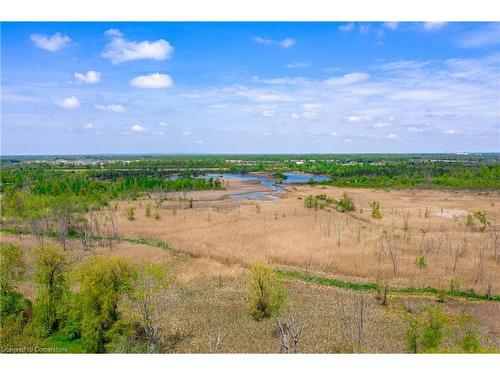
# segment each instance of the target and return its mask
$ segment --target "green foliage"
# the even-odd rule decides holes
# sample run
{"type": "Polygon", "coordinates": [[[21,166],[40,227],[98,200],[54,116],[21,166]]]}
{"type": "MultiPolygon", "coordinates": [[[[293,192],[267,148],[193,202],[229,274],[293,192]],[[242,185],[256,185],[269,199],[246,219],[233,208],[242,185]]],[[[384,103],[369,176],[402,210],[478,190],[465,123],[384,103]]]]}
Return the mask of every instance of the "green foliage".
{"type": "Polygon", "coordinates": [[[416,265],[419,269],[423,269],[427,268],[428,264],[427,265],[427,260],[425,256],[421,255],[422,256],[417,257],[416,261],[416,265]]]}
{"type": "Polygon", "coordinates": [[[450,292],[458,292],[460,289],[460,281],[458,277],[452,277],[454,278],[450,279],[449,288],[450,292]]]}
{"type": "Polygon", "coordinates": [[[22,249],[18,246],[13,244],[4,244],[3,241],[0,245],[0,291],[3,293],[7,293],[15,289],[18,283],[24,279],[26,266],[24,262],[22,249]]]}
{"type": "Polygon", "coordinates": [[[45,336],[54,332],[59,328],[58,310],[62,304],[63,296],[67,287],[66,279],[67,265],[67,261],[64,253],[58,247],[47,245],[38,247],[35,251],[35,281],[37,285],[37,297],[34,304],[34,328],[39,336],[45,336]]]}
{"type": "Polygon", "coordinates": [[[251,301],[250,306],[250,312],[255,320],[259,320],[278,315],[281,313],[286,296],[279,280],[271,267],[263,263],[253,263],[250,268],[250,273],[247,279],[247,283],[249,290],[249,296],[251,301]]]}
{"type": "Polygon", "coordinates": [[[82,309],[81,332],[83,344],[87,352],[105,352],[106,346],[110,341],[108,331],[112,332],[113,325],[120,321],[121,317],[118,308],[119,302],[123,295],[129,292],[135,275],[134,270],[130,262],[124,259],[116,257],[92,256],[87,259],[79,269],[77,278],[79,283],[78,299],[82,309]]]}
{"type": "Polygon", "coordinates": [[[484,349],[479,341],[478,336],[478,324],[477,320],[470,316],[462,314],[459,318],[459,326],[458,330],[461,335],[455,340],[456,344],[463,352],[470,353],[479,353],[484,351],[484,349]]]}
{"type": "Polygon", "coordinates": [[[16,290],[18,283],[24,279],[26,266],[24,262],[22,249],[18,246],[11,244],[0,243],[0,327],[4,327],[8,321],[11,321],[17,317],[23,315],[25,316],[30,315],[31,305],[31,301],[23,299],[23,295],[16,290]]]}
{"type": "Polygon", "coordinates": [[[405,334],[407,345],[407,350],[412,353],[427,352],[436,352],[441,344],[448,331],[448,318],[444,312],[438,307],[429,307],[424,310],[423,315],[417,315],[409,314],[407,318],[407,326],[405,334]]]}
{"type": "Polygon", "coordinates": [[[429,307],[426,311],[426,316],[424,322],[422,335],[421,340],[421,346],[423,351],[430,351],[437,350],[447,332],[448,326],[448,318],[442,310],[436,307],[429,307]]]}
{"type": "Polygon", "coordinates": [[[336,202],[340,211],[343,212],[348,212],[355,211],[355,206],[352,197],[348,195],[348,194],[344,192],[343,194],[343,198],[342,198],[336,202]]]}
{"type": "Polygon", "coordinates": [[[382,215],[380,209],[380,202],[376,201],[372,201],[370,204],[371,210],[372,208],[372,212],[371,214],[373,218],[377,219],[381,219],[382,217],[382,215]]]}
{"type": "Polygon", "coordinates": [[[473,213],[474,217],[475,218],[480,222],[482,226],[479,230],[484,231],[489,225],[490,224],[488,220],[487,221],[487,216],[486,212],[482,211],[477,211],[473,213]]]}
{"type": "Polygon", "coordinates": [[[126,209],[126,215],[128,220],[131,221],[135,220],[135,207],[133,206],[128,206],[126,209]]]}

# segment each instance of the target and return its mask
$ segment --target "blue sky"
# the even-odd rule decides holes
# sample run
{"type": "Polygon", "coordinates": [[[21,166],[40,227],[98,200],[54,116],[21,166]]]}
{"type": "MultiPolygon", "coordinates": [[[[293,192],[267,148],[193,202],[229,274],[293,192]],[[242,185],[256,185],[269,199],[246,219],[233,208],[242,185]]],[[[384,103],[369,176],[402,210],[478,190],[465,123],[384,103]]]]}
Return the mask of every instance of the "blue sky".
{"type": "Polygon", "coordinates": [[[208,23],[1,23],[1,154],[163,153],[295,153],[500,151],[500,23],[208,23]]]}

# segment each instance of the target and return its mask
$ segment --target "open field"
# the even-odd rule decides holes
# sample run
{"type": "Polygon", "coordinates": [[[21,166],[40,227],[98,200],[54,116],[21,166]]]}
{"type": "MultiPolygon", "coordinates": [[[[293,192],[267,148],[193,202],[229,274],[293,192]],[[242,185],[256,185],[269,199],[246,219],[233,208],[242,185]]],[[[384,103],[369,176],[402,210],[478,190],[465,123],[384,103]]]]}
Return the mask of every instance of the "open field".
{"type": "MultiPolygon", "coordinates": [[[[275,320],[254,321],[248,312],[247,287],[245,281],[247,270],[238,265],[226,264],[204,257],[173,256],[169,251],[146,245],[135,244],[122,241],[109,250],[107,246],[97,248],[94,254],[115,255],[127,258],[137,263],[152,262],[164,267],[175,289],[175,298],[166,311],[161,322],[167,334],[162,338],[164,351],[184,353],[210,352],[209,337],[219,333],[221,338],[217,352],[240,353],[271,353],[277,351],[274,334],[275,320]]],[[[307,353],[332,353],[353,352],[353,332],[354,318],[342,316],[341,306],[354,315],[357,301],[364,299],[364,330],[361,351],[369,353],[393,353],[406,351],[404,332],[407,324],[405,318],[408,311],[418,312],[430,306],[438,306],[450,316],[451,328],[457,328],[459,314],[466,314],[474,317],[477,321],[481,345],[496,351],[500,348],[500,303],[493,301],[477,301],[459,298],[447,298],[442,302],[438,302],[435,296],[390,294],[387,306],[381,306],[373,293],[361,293],[289,279],[283,279],[288,298],[286,304],[306,325],[300,344],[300,351],[307,353]]],[[[28,264],[33,264],[32,249],[38,244],[32,236],[4,234],[2,240],[19,244],[26,250],[25,257],[28,264]]],[[[68,253],[75,267],[91,254],[82,250],[79,241],[71,240],[68,253]]],[[[22,283],[21,290],[30,298],[36,297],[32,282],[22,283]]],[[[452,348],[455,335],[450,335],[443,344],[445,348],[452,348]]]]}
{"type": "Polygon", "coordinates": [[[16,249],[22,254],[26,274],[3,285],[2,297],[17,301],[0,338],[2,351],[29,346],[60,348],[73,352],[226,352],[230,353],[279,352],[331,353],[470,352],[498,352],[500,348],[500,245],[498,234],[500,195],[496,189],[466,190],[400,189],[332,186],[331,180],[320,184],[280,184],[280,173],[250,172],[267,180],[268,186],[251,179],[187,175],[170,176],[150,169],[104,173],[97,169],[87,172],[18,169],[2,175],[2,254],[15,257],[6,265],[15,269],[16,249]],[[249,279],[257,274],[256,263],[268,270],[269,288],[280,298],[279,307],[263,318],[254,316],[256,302],[249,288],[249,279]],[[281,322],[288,328],[291,315],[302,329],[298,347],[285,350],[277,341],[281,322]],[[54,279],[42,279],[44,266],[59,274],[61,293],[55,288],[53,299],[46,299],[54,279]],[[274,199],[234,199],[235,194],[264,193],[274,199]],[[164,273],[166,277],[158,287],[150,277],[164,273]],[[44,314],[43,303],[53,304],[51,315],[44,314]],[[40,332],[40,318],[51,316],[53,323],[45,321],[40,332]],[[41,263],[43,253],[53,261],[41,263]],[[104,306],[111,306],[110,314],[104,306]]]}
{"type": "MultiPolygon", "coordinates": [[[[159,209],[153,208],[153,212],[159,212],[161,220],[145,217],[144,210],[149,201],[118,202],[118,224],[120,235],[163,240],[184,253],[211,258],[225,263],[247,265],[258,260],[269,262],[276,266],[284,266],[347,280],[388,282],[391,286],[448,288],[452,279],[456,278],[461,289],[485,294],[489,288],[492,294],[500,294],[500,275],[498,271],[500,256],[497,222],[500,194],[493,192],[482,193],[397,190],[347,189],[330,187],[291,186],[279,201],[236,201],[216,198],[233,191],[217,192],[170,193],[169,200],[162,203],[159,209]],[[345,192],[352,196],[357,210],[351,213],[339,212],[333,209],[312,209],[304,207],[304,198],[309,195],[324,194],[338,198],[345,192]],[[486,212],[491,227],[483,232],[466,226],[466,215],[480,210],[486,212]],[[372,219],[369,203],[374,200],[380,202],[382,219],[372,219]],[[130,221],[122,214],[127,206],[136,206],[136,220],[130,221]],[[428,265],[424,268],[417,267],[416,261],[419,256],[424,256],[428,265]],[[189,208],[190,198],[194,199],[193,208],[189,208]]],[[[239,182],[236,191],[244,191],[239,182]]]]}

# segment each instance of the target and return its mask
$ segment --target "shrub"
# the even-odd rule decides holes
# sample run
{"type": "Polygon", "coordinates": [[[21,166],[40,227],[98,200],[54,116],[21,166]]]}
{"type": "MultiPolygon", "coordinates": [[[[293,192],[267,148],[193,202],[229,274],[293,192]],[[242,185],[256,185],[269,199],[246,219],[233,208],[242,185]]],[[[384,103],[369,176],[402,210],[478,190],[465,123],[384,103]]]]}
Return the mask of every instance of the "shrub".
{"type": "Polygon", "coordinates": [[[450,292],[458,292],[460,289],[460,281],[458,277],[453,277],[450,281],[449,288],[450,292]]]}
{"type": "Polygon", "coordinates": [[[130,206],[126,208],[126,213],[127,219],[131,221],[135,220],[135,207],[131,206],[130,206]]]}
{"type": "Polygon", "coordinates": [[[487,219],[487,215],[486,212],[482,211],[475,211],[473,215],[482,225],[483,226],[479,229],[482,231],[484,231],[490,223],[489,222],[487,219]]]}
{"type": "Polygon", "coordinates": [[[427,261],[426,257],[422,255],[422,256],[417,257],[416,261],[416,265],[419,269],[423,269],[427,268],[427,261]]]}
{"type": "Polygon", "coordinates": [[[370,204],[370,206],[372,210],[372,217],[376,219],[381,219],[382,217],[382,215],[380,211],[380,202],[376,201],[372,201],[370,204]]]}
{"type": "Polygon", "coordinates": [[[249,295],[251,300],[250,311],[255,320],[259,320],[273,316],[279,315],[286,297],[280,282],[270,266],[263,263],[256,263],[250,266],[250,274],[247,279],[247,284],[249,288],[249,295]]]}
{"type": "Polygon", "coordinates": [[[447,331],[448,323],[448,318],[440,308],[434,307],[429,307],[426,311],[427,316],[424,323],[421,341],[421,346],[423,351],[433,351],[437,349],[441,343],[447,331]]]}
{"type": "Polygon", "coordinates": [[[161,216],[159,212],[156,212],[154,217],[156,220],[160,220],[161,218],[161,216]]]}
{"type": "Polygon", "coordinates": [[[459,329],[460,335],[456,341],[456,345],[463,351],[467,353],[478,353],[484,351],[484,349],[479,341],[478,336],[477,321],[471,316],[461,314],[459,318],[459,329]]]}
{"type": "Polygon", "coordinates": [[[405,335],[407,343],[407,350],[412,353],[425,352],[433,352],[438,349],[444,337],[447,333],[448,325],[448,317],[444,314],[442,310],[436,307],[430,307],[425,310],[424,316],[421,316],[410,314],[407,319],[407,328],[405,332],[405,335]]]}
{"type": "Polygon", "coordinates": [[[145,210],[145,216],[147,217],[151,217],[151,203],[148,202],[146,205],[145,210]]]}
{"type": "Polygon", "coordinates": [[[16,287],[18,282],[22,281],[24,278],[26,266],[24,262],[22,249],[18,246],[11,244],[0,243],[0,291],[3,293],[7,293],[16,287]]]}
{"type": "Polygon", "coordinates": [[[343,196],[344,197],[336,201],[338,208],[341,212],[348,212],[355,211],[355,206],[352,197],[348,195],[348,194],[344,192],[343,196]]]}

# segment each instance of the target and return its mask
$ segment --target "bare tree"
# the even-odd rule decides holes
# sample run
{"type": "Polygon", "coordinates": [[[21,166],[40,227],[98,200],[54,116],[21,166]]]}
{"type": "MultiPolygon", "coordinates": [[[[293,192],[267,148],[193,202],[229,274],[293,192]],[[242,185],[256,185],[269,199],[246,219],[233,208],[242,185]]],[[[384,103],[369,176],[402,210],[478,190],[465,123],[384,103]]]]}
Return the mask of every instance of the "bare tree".
{"type": "Polygon", "coordinates": [[[393,271],[393,275],[396,276],[398,271],[398,246],[396,242],[396,237],[394,233],[390,235],[384,230],[381,242],[381,252],[386,255],[389,259],[391,263],[393,271]]]}
{"type": "Polygon", "coordinates": [[[284,321],[281,321],[278,317],[276,320],[276,327],[275,334],[278,346],[279,353],[297,353],[301,334],[306,325],[305,323],[299,321],[298,317],[290,311],[286,311],[285,314],[284,321]]]}
{"type": "Polygon", "coordinates": [[[222,339],[222,331],[220,326],[210,317],[209,317],[206,323],[208,349],[210,353],[218,353],[219,349],[222,339]]]}
{"type": "Polygon", "coordinates": [[[148,351],[154,353],[159,351],[163,324],[163,317],[167,308],[168,308],[176,295],[172,286],[168,286],[163,270],[158,265],[145,265],[139,269],[139,274],[136,280],[131,294],[132,304],[132,310],[135,314],[139,323],[143,328],[148,344],[148,351]]]}
{"type": "Polygon", "coordinates": [[[342,332],[344,337],[352,347],[353,353],[360,353],[361,351],[364,338],[365,328],[365,300],[364,296],[354,296],[349,292],[349,301],[346,303],[342,294],[338,293],[336,298],[339,312],[340,321],[342,328],[342,332]]]}
{"type": "Polygon", "coordinates": [[[454,262],[453,269],[453,274],[455,274],[458,262],[458,259],[460,258],[464,258],[468,251],[468,243],[466,238],[463,238],[463,240],[460,246],[458,246],[455,250],[454,262]]]}

